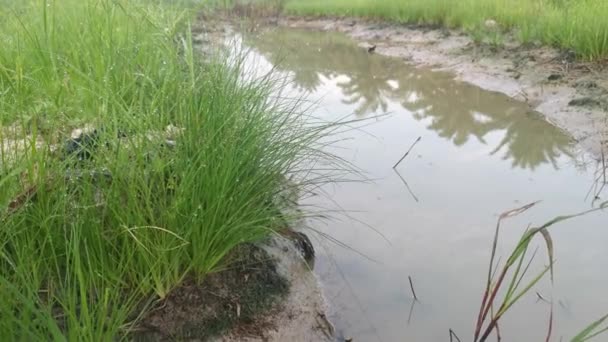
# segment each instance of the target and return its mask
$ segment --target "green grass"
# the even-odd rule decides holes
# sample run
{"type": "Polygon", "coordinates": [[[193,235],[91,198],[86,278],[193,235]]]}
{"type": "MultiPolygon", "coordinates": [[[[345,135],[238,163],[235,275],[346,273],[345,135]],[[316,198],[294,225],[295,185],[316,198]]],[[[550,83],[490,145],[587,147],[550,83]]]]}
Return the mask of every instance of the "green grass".
{"type": "MultiPolygon", "coordinates": [[[[502,222],[512,217],[519,215],[535,206],[539,202],[533,202],[522,207],[507,211],[501,214],[497,222],[491,253],[485,290],[483,294],[474,334],[474,342],[486,342],[494,333],[500,341],[499,322],[505,314],[527,294],[532,290],[535,285],[549,273],[552,286],[554,281],[554,246],[550,231],[553,226],[563,221],[569,220],[608,208],[608,201],[602,203],[596,208],[575,214],[558,216],[539,226],[527,228],[505,262],[501,263],[500,259],[495,263],[499,235],[502,222]],[[537,250],[535,250],[530,257],[526,256],[530,250],[530,245],[535,236],[541,236],[544,240],[548,257],[548,265],[543,267],[541,271],[528,277],[529,268],[535,258],[537,250]]],[[[571,341],[576,342],[585,341],[608,331],[604,324],[608,314],[593,322],[577,334],[571,341]]],[[[546,339],[550,342],[553,332],[553,302],[551,301],[546,339]]]]}
{"type": "Polygon", "coordinates": [[[526,43],[537,41],[545,44],[575,51],[583,59],[601,59],[608,56],[608,23],[605,19],[608,15],[608,2],[603,0],[463,0],[459,1],[447,0],[287,0],[285,7],[288,13],[302,15],[354,16],[387,20],[402,23],[413,23],[436,24],[454,28],[462,28],[471,33],[478,34],[482,33],[493,34],[484,26],[485,20],[494,19],[502,32],[514,32],[521,42],[526,43]]]}
{"type": "Polygon", "coordinates": [[[295,103],[286,103],[269,97],[277,83],[272,77],[244,78],[241,60],[201,63],[189,36],[188,14],[164,2],[113,0],[90,0],[32,1],[0,1],[0,216],[0,337],[4,340],[46,340],[105,341],[125,337],[130,328],[145,311],[147,302],[164,297],[189,274],[199,279],[217,269],[226,253],[241,243],[259,240],[288,225],[291,218],[283,215],[281,195],[287,190],[304,189],[326,179],[309,172],[309,160],[323,157],[314,147],[328,127],[311,126],[295,103]],[[97,127],[101,142],[90,160],[78,161],[64,153],[63,146],[72,129],[87,125],[97,127]],[[180,134],[174,133],[175,147],[165,146],[165,128],[168,124],[184,129],[180,134]],[[111,179],[92,175],[111,174],[111,179]]]}

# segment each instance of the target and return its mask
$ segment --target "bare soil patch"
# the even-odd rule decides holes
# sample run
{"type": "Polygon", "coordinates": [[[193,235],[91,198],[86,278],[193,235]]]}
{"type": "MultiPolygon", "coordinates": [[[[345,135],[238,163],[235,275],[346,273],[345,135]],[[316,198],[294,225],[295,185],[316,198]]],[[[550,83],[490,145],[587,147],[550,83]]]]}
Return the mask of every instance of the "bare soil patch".
{"type": "Polygon", "coordinates": [[[259,244],[245,244],[237,247],[228,257],[225,269],[206,276],[202,282],[198,282],[193,278],[188,278],[164,299],[158,302],[148,315],[142,320],[133,336],[136,341],[327,341],[333,332],[330,323],[324,320],[325,303],[322,297],[315,278],[306,265],[300,246],[302,242],[292,238],[291,233],[288,238],[278,236],[259,244]]]}
{"type": "Polygon", "coordinates": [[[224,270],[206,276],[200,284],[193,278],[187,279],[158,304],[142,322],[140,340],[153,341],[167,341],[197,339],[206,340],[228,329],[238,326],[238,330],[247,335],[260,335],[272,324],[264,315],[276,302],[285,297],[288,291],[288,281],[277,273],[274,261],[262,248],[252,244],[245,244],[238,247],[229,255],[227,265],[224,270]]]}

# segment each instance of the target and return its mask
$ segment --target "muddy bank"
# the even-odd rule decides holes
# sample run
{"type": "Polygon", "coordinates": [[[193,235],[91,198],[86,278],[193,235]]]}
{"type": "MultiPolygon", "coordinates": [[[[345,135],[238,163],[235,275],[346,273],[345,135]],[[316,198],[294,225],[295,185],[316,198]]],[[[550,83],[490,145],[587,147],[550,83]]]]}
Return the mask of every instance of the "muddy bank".
{"type": "Polygon", "coordinates": [[[330,341],[333,333],[333,327],[325,317],[325,301],[319,289],[317,281],[303,257],[302,251],[299,247],[300,240],[281,236],[274,236],[266,241],[255,244],[243,244],[230,253],[226,268],[207,276],[201,284],[192,279],[187,279],[164,299],[154,305],[153,309],[142,320],[132,337],[138,341],[171,341],[176,340],[225,342],[240,341],[330,341]]]}
{"type": "Polygon", "coordinates": [[[249,334],[246,327],[238,327],[215,341],[228,342],[245,341],[249,342],[262,341],[333,341],[333,327],[326,317],[326,303],[320,289],[317,279],[310,268],[310,264],[304,261],[302,252],[298,246],[297,240],[276,236],[262,246],[265,252],[276,261],[276,272],[289,283],[289,294],[265,316],[261,317],[250,326],[256,329],[258,334],[249,334]],[[263,329],[258,328],[265,321],[266,326],[262,325],[263,329]]]}
{"type": "Polygon", "coordinates": [[[318,19],[285,17],[278,21],[279,26],[343,32],[357,40],[363,49],[375,46],[375,53],[401,58],[407,63],[455,73],[457,79],[491,91],[499,92],[518,100],[528,103],[531,109],[544,114],[549,122],[569,133],[583,149],[599,155],[603,145],[608,148],[608,70],[600,65],[575,61],[572,54],[545,47],[523,46],[512,41],[498,47],[487,44],[477,44],[464,33],[450,30],[361,21],[352,19],[318,19]]]}

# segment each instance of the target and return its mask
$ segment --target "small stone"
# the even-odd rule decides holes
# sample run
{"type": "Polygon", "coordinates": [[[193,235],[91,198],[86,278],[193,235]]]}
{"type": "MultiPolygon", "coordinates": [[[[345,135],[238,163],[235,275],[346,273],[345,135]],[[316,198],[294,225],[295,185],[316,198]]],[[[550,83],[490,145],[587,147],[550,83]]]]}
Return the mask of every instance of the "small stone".
{"type": "Polygon", "coordinates": [[[87,123],[84,127],[75,129],[71,131],[70,137],[73,139],[81,139],[84,135],[93,133],[95,131],[95,127],[87,123]]]}
{"type": "Polygon", "coordinates": [[[184,129],[171,124],[165,127],[165,137],[170,140],[173,140],[183,133],[184,129]]]}
{"type": "Polygon", "coordinates": [[[484,26],[488,29],[495,29],[498,25],[496,21],[492,19],[487,19],[486,21],[485,19],[484,26]]]}
{"type": "Polygon", "coordinates": [[[567,64],[569,63],[573,63],[576,59],[576,53],[572,50],[567,50],[562,53],[562,62],[567,64]]]}
{"type": "Polygon", "coordinates": [[[296,246],[302,255],[305,261],[310,264],[314,261],[315,253],[313,245],[311,241],[306,234],[299,232],[294,231],[292,237],[293,235],[293,240],[296,246]]]}
{"type": "Polygon", "coordinates": [[[74,156],[80,161],[91,159],[93,150],[99,145],[100,134],[98,130],[93,128],[91,129],[77,129],[72,132],[70,139],[65,142],[64,149],[64,153],[66,157],[70,156],[74,156]]]}

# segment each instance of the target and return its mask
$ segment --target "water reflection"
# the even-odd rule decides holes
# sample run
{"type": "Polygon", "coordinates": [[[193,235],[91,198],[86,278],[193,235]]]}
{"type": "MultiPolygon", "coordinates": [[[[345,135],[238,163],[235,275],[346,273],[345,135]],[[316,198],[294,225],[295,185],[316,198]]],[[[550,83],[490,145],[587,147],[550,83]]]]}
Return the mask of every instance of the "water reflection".
{"type": "Polygon", "coordinates": [[[248,43],[252,45],[279,69],[293,73],[293,84],[298,90],[313,92],[322,85],[325,79],[336,80],[343,96],[342,103],[354,106],[354,113],[359,117],[377,113],[387,113],[390,104],[396,103],[411,112],[416,119],[428,123],[428,128],[457,146],[465,145],[471,138],[487,145],[485,138],[490,132],[499,132],[504,135],[499,144],[493,147],[491,154],[502,155],[505,160],[510,160],[514,168],[534,169],[541,164],[549,163],[557,167],[557,159],[562,155],[569,155],[570,138],[560,130],[549,124],[526,106],[503,95],[484,93],[482,97],[480,88],[453,82],[451,75],[408,67],[398,60],[377,55],[371,55],[343,35],[325,32],[312,33],[307,31],[289,30],[276,30],[254,38],[248,38],[248,43]]]}

